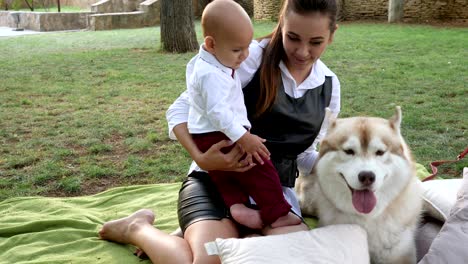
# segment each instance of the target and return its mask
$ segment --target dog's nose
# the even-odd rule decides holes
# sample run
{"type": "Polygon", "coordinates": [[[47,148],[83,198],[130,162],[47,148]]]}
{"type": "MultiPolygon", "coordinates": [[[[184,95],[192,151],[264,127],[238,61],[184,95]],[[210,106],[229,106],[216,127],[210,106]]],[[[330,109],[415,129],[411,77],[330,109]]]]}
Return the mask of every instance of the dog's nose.
{"type": "Polygon", "coordinates": [[[365,186],[369,186],[373,184],[375,180],[375,174],[371,171],[362,171],[358,174],[358,178],[361,183],[365,186]]]}

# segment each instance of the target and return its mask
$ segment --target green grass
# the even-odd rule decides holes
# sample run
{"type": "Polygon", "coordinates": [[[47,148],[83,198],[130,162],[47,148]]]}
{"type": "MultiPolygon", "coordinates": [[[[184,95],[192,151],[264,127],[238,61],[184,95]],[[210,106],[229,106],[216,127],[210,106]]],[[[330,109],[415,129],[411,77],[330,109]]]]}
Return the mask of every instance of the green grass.
{"type": "MultiPolygon", "coordinates": [[[[0,138],[0,200],[9,197],[29,195],[70,196],[96,193],[112,186],[182,181],[188,169],[190,158],[178,143],[168,139],[165,112],[174,99],[185,89],[185,65],[194,54],[171,54],[159,52],[159,27],[146,29],[61,33],[52,33],[0,39],[0,138]]],[[[363,115],[392,116],[395,104],[403,108],[403,133],[417,161],[425,165],[434,160],[455,158],[467,145],[468,117],[466,110],[468,59],[468,30],[464,28],[439,28],[426,26],[349,23],[341,25],[332,44],[322,59],[339,77],[342,85],[342,116],[363,115]]],[[[448,166],[441,174],[448,178],[457,177],[468,163],[464,162],[448,166]]],[[[274,23],[255,23],[256,37],[265,35],[273,28],[274,23]]],[[[201,34],[197,23],[199,39],[201,34]]]]}

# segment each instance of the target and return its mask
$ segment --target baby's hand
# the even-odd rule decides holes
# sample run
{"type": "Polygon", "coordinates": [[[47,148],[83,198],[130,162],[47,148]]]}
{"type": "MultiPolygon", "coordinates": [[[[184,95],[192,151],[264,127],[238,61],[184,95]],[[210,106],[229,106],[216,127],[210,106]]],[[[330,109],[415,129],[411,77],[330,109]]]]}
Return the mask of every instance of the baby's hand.
{"type": "Polygon", "coordinates": [[[264,164],[263,159],[269,160],[270,154],[270,153],[264,144],[262,143],[266,141],[266,140],[250,133],[251,132],[246,132],[237,142],[247,154],[248,158],[250,156],[254,158],[258,163],[263,165],[264,164]]]}

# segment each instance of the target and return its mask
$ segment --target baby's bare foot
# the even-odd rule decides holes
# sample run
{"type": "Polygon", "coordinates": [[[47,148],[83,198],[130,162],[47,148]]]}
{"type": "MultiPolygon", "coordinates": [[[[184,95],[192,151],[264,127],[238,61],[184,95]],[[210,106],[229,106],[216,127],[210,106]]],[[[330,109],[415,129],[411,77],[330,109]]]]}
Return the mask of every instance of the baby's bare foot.
{"type": "Polygon", "coordinates": [[[119,219],[111,221],[105,223],[102,228],[99,232],[99,236],[101,239],[108,240],[120,243],[126,244],[130,243],[130,233],[136,230],[143,225],[146,224],[152,225],[155,218],[154,214],[151,210],[147,209],[141,209],[129,216],[119,219]]]}

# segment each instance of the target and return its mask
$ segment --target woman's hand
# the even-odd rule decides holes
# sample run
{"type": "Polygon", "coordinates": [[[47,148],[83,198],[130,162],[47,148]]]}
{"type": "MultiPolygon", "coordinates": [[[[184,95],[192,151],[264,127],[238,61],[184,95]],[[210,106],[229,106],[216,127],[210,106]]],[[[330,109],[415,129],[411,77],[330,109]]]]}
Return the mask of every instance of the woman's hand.
{"type": "Polygon", "coordinates": [[[221,141],[214,145],[204,153],[199,150],[188,131],[187,123],[181,123],[173,128],[173,131],[178,140],[181,144],[189,153],[189,154],[201,169],[206,170],[217,170],[243,172],[246,171],[256,165],[245,160],[239,162],[239,159],[243,156],[244,152],[237,144],[230,152],[225,154],[221,152],[221,148],[231,145],[231,142],[227,140],[221,141]]]}
{"type": "Polygon", "coordinates": [[[236,144],[233,149],[229,152],[225,154],[220,150],[223,148],[232,145],[232,141],[224,140],[217,143],[212,146],[204,153],[199,153],[195,160],[199,167],[205,170],[220,170],[227,171],[244,172],[250,169],[256,164],[250,163],[245,159],[240,161],[244,153],[240,146],[236,144]]]}

